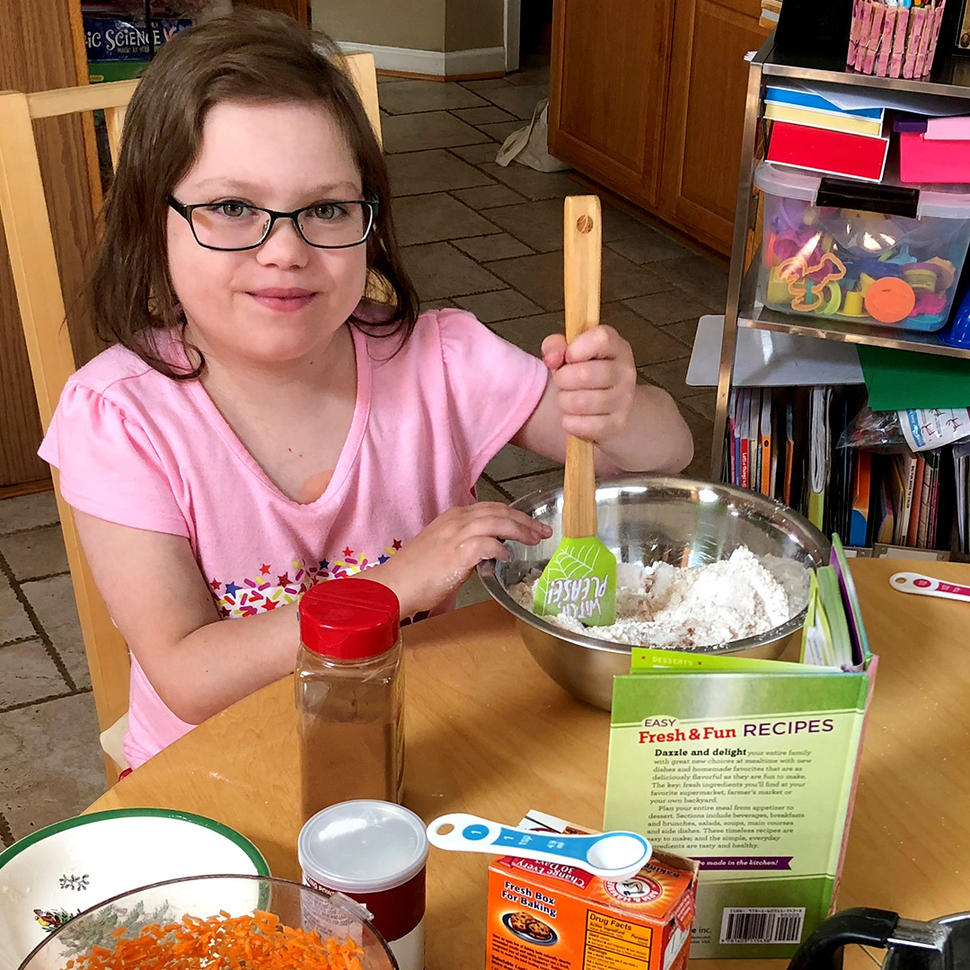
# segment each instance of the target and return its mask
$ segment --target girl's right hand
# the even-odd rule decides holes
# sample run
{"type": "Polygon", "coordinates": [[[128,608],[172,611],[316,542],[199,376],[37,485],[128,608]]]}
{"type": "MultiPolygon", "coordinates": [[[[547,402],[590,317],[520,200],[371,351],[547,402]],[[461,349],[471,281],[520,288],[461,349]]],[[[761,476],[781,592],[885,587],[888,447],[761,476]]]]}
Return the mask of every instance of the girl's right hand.
{"type": "Polygon", "coordinates": [[[393,589],[401,602],[401,616],[432,609],[457,592],[481,560],[491,558],[508,560],[512,557],[502,543],[507,539],[533,546],[552,535],[551,528],[520,511],[497,502],[480,502],[473,505],[452,508],[435,519],[386,563],[359,574],[383,583],[393,589]]]}

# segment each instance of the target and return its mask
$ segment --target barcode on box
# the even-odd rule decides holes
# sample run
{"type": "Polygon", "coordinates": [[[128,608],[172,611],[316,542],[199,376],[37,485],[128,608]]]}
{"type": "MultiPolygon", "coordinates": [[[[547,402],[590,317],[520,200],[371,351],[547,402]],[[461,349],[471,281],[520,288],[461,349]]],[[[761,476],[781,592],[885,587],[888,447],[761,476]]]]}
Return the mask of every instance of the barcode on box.
{"type": "Polygon", "coordinates": [[[722,912],[720,944],[742,943],[800,943],[805,913],[805,908],[787,907],[773,907],[771,908],[725,908],[722,912]]]}

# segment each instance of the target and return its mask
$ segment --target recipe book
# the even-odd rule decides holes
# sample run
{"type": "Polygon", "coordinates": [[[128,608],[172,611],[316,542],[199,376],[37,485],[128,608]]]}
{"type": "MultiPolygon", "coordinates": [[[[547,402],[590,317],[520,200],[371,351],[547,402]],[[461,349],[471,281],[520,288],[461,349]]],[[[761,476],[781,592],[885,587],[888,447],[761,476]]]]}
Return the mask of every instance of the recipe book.
{"type": "Polygon", "coordinates": [[[638,648],[632,651],[631,673],[615,677],[603,829],[633,829],[660,845],[698,861],[701,865],[691,958],[788,958],[831,910],[838,884],[853,801],[864,725],[878,660],[869,650],[858,602],[838,536],[833,537],[832,562],[812,574],[799,663],[638,648]]]}

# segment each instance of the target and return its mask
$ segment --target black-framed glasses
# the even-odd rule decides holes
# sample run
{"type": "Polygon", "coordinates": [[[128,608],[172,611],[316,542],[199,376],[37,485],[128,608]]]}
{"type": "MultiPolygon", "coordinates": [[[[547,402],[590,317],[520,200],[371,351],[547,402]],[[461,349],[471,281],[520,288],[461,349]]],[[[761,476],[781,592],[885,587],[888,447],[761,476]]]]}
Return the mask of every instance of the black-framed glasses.
{"type": "Polygon", "coordinates": [[[183,204],[170,195],[165,198],[169,206],[187,221],[198,244],[204,248],[223,251],[241,251],[258,248],[267,238],[279,219],[291,219],[304,242],[316,248],[337,249],[358,246],[366,240],[375,222],[378,205],[377,200],[322,200],[289,212],[271,210],[236,200],[197,204],[183,204]]]}

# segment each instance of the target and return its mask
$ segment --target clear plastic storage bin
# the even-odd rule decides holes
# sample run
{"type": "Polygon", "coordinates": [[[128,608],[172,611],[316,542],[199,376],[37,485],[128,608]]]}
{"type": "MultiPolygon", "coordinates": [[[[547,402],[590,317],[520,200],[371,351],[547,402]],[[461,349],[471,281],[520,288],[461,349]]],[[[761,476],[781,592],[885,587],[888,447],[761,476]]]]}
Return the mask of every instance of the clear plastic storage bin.
{"type": "Polygon", "coordinates": [[[761,162],[755,174],[755,183],[764,193],[764,234],[758,284],[758,299],[766,306],[792,314],[829,318],[917,331],[936,331],[946,324],[970,240],[970,186],[921,190],[825,179],[820,175],[761,162]]]}

